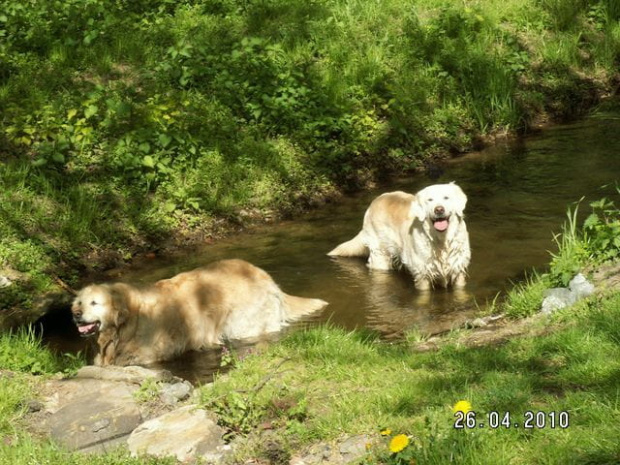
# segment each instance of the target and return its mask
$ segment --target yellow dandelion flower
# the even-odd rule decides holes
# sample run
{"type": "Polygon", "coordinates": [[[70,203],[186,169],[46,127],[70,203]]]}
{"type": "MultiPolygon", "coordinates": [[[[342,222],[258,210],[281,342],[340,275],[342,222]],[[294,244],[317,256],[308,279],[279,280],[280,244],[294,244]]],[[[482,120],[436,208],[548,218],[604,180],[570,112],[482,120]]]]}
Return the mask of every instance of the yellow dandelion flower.
{"type": "Polygon", "coordinates": [[[472,410],[472,406],[470,402],[466,400],[461,400],[456,403],[453,408],[453,412],[455,413],[460,411],[464,413],[465,414],[471,411],[472,410]]]}
{"type": "Polygon", "coordinates": [[[380,434],[383,436],[387,436],[391,435],[392,431],[391,429],[387,428],[386,429],[381,431],[380,434]]]}
{"type": "Polygon", "coordinates": [[[404,434],[400,434],[393,437],[389,444],[389,450],[393,453],[397,453],[401,451],[406,448],[409,443],[409,438],[404,434]]]}

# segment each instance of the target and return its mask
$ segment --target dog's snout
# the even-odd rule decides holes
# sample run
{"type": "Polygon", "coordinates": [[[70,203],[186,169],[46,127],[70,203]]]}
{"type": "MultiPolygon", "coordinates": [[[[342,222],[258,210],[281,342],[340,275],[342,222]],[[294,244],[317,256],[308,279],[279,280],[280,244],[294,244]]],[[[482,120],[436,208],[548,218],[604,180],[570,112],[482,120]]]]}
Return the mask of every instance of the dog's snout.
{"type": "Polygon", "coordinates": [[[436,206],[434,209],[434,211],[435,215],[439,216],[443,216],[445,214],[445,210],[443,206],[436,206]]]}
{"type": "Polygon", "coordinates": [[[80,310],[75,310],[71,313],[73,313],[74,319],[78,320],[82,318],[83,312],[80,310]]]}

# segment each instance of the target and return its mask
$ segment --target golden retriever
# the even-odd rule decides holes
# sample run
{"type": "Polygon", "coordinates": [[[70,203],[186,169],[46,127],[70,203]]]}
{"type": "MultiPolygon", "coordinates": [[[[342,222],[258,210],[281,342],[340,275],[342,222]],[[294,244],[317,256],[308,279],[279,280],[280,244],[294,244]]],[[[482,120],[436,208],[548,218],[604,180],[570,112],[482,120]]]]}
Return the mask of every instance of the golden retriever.
{"type": "Polygon", "coordinates": [[[348,257],[359,256],[368,257],[367,266],[372,269],[387,270],[402,265],[408,269],[413,276],[416,288],[420,290],[428,290],[431,286],[438,284],[445,287],[452,286],[462,288],[466,282],[466,275],[471,256],[468,235],[463,213],[468,199],[461,188],[454,183],[430,185],[413,195],[400,191],[385,193],[374,200],[365,213],[362,230],[352,239],[336,247],[327,255],[348,257]]]}
{"type": "Polygon", "coordinates": [[[97,335],[98,351],[94,361],[96,365],[121,365],[144,364],[166,360],[184,352],[219,345],[223,340],[252,338],[280,330],[286,323],[323,308],[328,304],[322,300],[291,296],[283,292],[265,271],[245,261],[236,259],[219,261],[207,266],[179,274],[172,278],[158,281],[153,286],[141,289],[122,283],[91,285],[79,291],[72,304],[73,319],[82,336],[97,335]]]}

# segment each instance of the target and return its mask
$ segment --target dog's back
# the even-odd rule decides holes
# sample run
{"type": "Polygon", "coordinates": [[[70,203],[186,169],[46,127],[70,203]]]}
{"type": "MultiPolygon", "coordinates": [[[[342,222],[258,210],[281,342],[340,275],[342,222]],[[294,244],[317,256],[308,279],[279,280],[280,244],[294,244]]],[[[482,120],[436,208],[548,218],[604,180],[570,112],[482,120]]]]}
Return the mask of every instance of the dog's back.
{"type": "Polygon", "coordinates": [[[332,256],[351,257],[368,257],[371,251],[380,248],[384,242],[384,248],[394,248],[397,244],[400,249],[401,239],[397,236],[403,228],[407,228],[412,219],[410,212],[412,203],[415,197],[410,194],[400,191],[383,194],[374,199],[366,211],[364,217],[362,230],[352,239],[339,245],[326,255],[332,256]]]}
{"type": "Polygon", "coordinates": [[[160,281],[157,285],[170,289],[177,288],[174,292],[184,296],[188,313],[185,318],[193,322],[196,331],[192,331],[194,338],[203,338],[207,346],[225,339],[242,339],[258,337],[263,334],[279,331],[286,323],[321,309],[328,305],[325,301],[288,295],[281,290],[267,272],[243,260],[232,259],[219,261],[205,267],[178,275],[168,280],[160,281]]]}

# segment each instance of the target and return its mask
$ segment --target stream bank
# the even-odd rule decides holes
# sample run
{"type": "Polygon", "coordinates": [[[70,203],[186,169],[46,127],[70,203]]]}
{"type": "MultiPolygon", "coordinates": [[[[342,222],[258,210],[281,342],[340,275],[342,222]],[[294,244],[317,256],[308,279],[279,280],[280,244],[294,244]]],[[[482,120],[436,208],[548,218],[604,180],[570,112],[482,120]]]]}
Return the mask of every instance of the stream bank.
{"type": "MultiPolygon", "coordinates": [[[[241,435],[229,443],[225,439],[227,432],[216,413],[204,409],[202,391],[211,389],[210,384],[196,387],[164,370],[152,370],[140,367],[103,367],[86,366],[71,378],[53,378],[38,384],[37,395],[26,403],[25,423],[28,431],[43,439],[49,439],[69,450],[84,453],[106,454],[118,448],[135,456],[174,457],[181,463],[223,464],[227,463],[295,465],[341,465],[366,458],[370,450],[380,448],[381,436],[368,430],[363,434],[341,434],[334,440],[314,442],[292,450],[283,443],[277,429],[283,427],[274,421],[257,425],[248,444],[241,435]],[[247,449],[261,445],[253,457],[247,449]],[[238,454],[247,458],[241,462],[235,461],[238,454]]],[[[412,354],[440,350],[442,346],[477,348],[500,346],[519,339],[538,339],[566,329],[566,322],[558,321],[540,313],[532,317],[518,321],[502,319],[482,328],[464,329],[455,334],[411,344],[412,354]]],[[[603,265],[590,273],[597,290],[596,299],[618,292],[620,288],[620,263],[603,265]]],[[[226,382],[226,374],[215,382],[226,382]]],[[[279,374],[277,370],[269,372],[269,377],[279,374]]],[[[1,376],[11,376],[6,371],[1,376]]]]}

